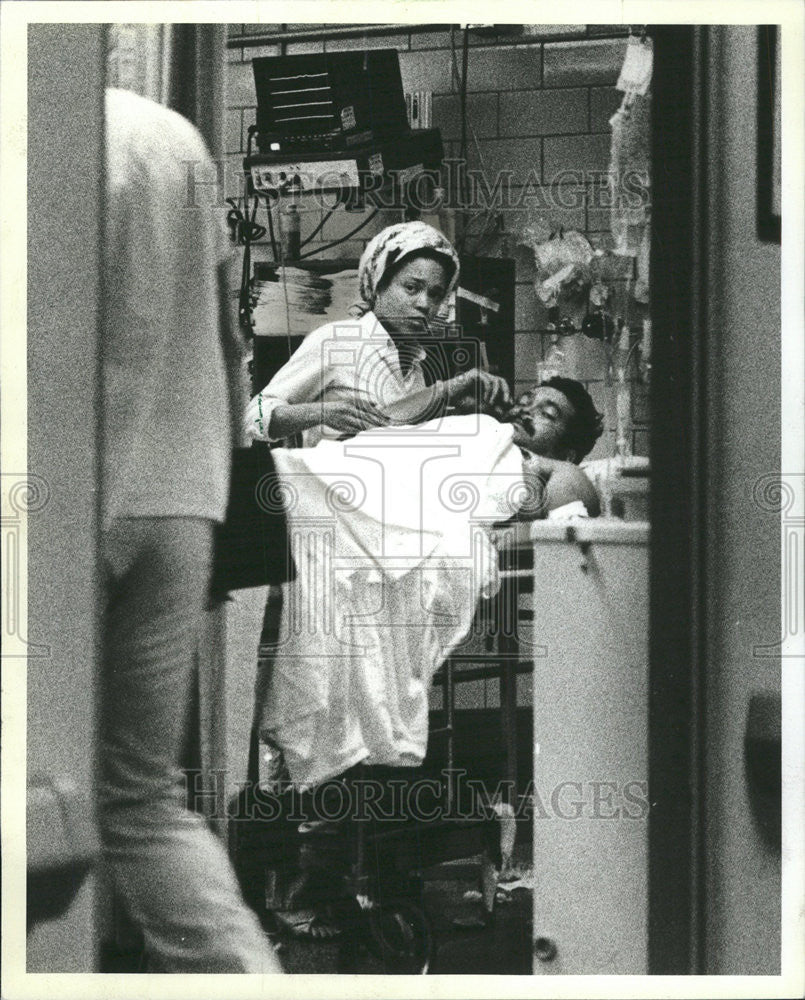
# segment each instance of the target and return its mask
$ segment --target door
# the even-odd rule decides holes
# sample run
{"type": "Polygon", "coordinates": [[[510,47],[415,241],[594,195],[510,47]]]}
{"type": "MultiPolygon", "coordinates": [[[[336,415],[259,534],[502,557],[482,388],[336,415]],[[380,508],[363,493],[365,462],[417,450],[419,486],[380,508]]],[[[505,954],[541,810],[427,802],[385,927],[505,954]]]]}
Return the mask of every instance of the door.
{"type": "Polygon", "coordinates": [[[30,972],[92,972],[95,966],[92,797],[95,674],[98,631],[97,405],[100,284],[100,232],[103,179],[103,25],[32,24],[28,37],[28,422],[27,478],[35,491],[27,518],[27,624],[6,669],[24,672],[27,658],[28,913],[27,968],[30,972]]]}
{"type": "Polygon", "coordinates": [[[795,477],[781,475],[781,246],[758,238],[758,29],[755,25],[660,28],[656,44],[653,157],[656,167],[653,206],[652,270],[664,278],[652,285],[652,315],[656,334],[652,390],[651,635],[649,710],[649,784],[651,791],[649,862],[649,967],[656,974],[780,974],[781,857],[779,840],[768,829],[780,823],[780,513],[791,493],[790,526],[798,527],[801,550],[802,491],[794,498],[795,477]]]}

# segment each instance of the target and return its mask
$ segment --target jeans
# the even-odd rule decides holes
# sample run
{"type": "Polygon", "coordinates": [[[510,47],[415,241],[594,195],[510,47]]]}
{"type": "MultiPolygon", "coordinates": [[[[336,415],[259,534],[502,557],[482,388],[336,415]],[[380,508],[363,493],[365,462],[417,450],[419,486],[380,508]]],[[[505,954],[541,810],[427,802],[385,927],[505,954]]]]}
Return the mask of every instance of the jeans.
{"type": "Polygon", "coordinates": [[[281,972],[281,967],[253,912],[244,903],[224,847],[198,815],[187,809],[178,762],[190,689],[194,653],[206,605],[214,523],[201,518],[118,518],[103,537],[107,597],[102,675],[100,684],[99,823],[105,863],[113,886],[132,920],[143,932],[150,968],[162,972],[233,973],[281,972]]]}

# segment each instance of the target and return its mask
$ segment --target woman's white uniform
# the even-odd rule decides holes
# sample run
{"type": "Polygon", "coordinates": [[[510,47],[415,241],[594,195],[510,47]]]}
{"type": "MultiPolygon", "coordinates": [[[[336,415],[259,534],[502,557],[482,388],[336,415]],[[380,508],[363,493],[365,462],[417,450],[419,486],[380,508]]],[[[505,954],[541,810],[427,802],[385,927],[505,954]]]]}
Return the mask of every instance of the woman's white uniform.
{"type": "MultiPolygon", "coordinates": [[[[414,348],[404,372],[398,347],[372,311],[360,317],[326,324],[309,333],[295,353],[264,389],[251,400],[246,410],[244,430],[248,439],[273,441],[269,432],[272,412],[279,405],[343,400],[357,403],[370,401],[382,409],[426,388],[423,370],[424,349],[414,348]]],[[[303,432],[303,447],[313,447],[322,439],[342,437],[340,432],[319,424],[303,432]]]]}

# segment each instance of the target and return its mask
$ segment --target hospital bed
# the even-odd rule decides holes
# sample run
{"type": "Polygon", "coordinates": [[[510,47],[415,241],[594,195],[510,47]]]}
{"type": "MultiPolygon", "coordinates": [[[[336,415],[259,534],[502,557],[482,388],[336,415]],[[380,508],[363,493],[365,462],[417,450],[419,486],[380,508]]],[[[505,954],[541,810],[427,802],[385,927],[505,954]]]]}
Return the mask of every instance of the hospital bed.
{"type": "MultiPolygon", "coordinates": [[[[499,864],[499,826],[492,794],[469,765],[464,774],[465,757],[457,745],[457,706],[465,690],[499,685],[498,729],[502,758],[494,784],[499,784],[506,804],[516,811],[525,790],[529,761],[518,760],[517,721],[517,681],[531,672],[532,662],[520,649],[520,637],[534,619],[531,604],[533,554],[527,524],[500,527],[496,532],[502,586],[494,597],[480,602],[470,636],[435,673],[431,703],[428,755],[422,768],[358,768],[352,778],[395,775],[398,782],[403,772],[413,782],[423,777],[439,784],[434,819],[399,814],[392,821],[356,820],[348,835],[343,896],[352,903],[342,908],[342,919],[349,927],[342,955],[344,972],[359,961],[357,951],[363,943],[387,972],[424,973],[431,967],[438,945],[423,897],[424,883],[431,877],[450,878],[450,862],[487,855],[499,864]],[[460,781],[476,781],[469,813],[459,801],[460,781]]],[[[294,863],[295,847],[277,833],[276,824],[257,819],[244,821],[230,823],[230,849],[247,899],[270,924],[267,902],[271,896],[271,872],[294,863]]],[[[259,761],[253,761],[249,772],[260,780],[259,761]]],[[[271,749],[261,745],[254,752],[270,757],[271,749]]],[[[239,808],[248,808],[242,799],[239,808]]]]}
{"type": "MultiPolygon", "coordinates": [[[[353,922],[341,955],[344,972],[358,965],[363,944],[386,972],[424,972],[438,967],[439,943],[426,902],[428,879],[443,878],[453,862],[488,854],[497,862],[500,826],[490,793],[485,809],[467,817],[454,809],[460,770],[471,757],[459,743],[461,706],[483,707],[484,697],[498,716],[500,739],[492,788],[500,781],[503,801],[519,816],[533,806],[531,776],[550,816],[548,822],[533,823],[533,877],[541,890],[534,896],[534,971],[638,973],[646,970],[647,874],[647,770],[648,523],[606,517],[572,522],[544,521],[497,526],[495,532],[502,581],[497,595],[479,604],[469,641],[457,648],[434,676],[428,754],[422,769],[407,769],[413,777],[439,776],[444,811],[431,821],[401,816],[394,822],[357,821],[351,828],[344,886],[353,922]],[[553,814],[570,805],[566,797],[553,802],[552,791],[574,781],[590,800],[577,818],[553,814]],[[614,780],[617,809],[605,796],[614,780]],[[613,809],[624,821],[603,823],[613,809]]],[[[233,850],[244,890],[258,910],[266,910],[266,870],[292,860],[289,850],[272,840],[271,824],[234,823],[233,850]]],[[[529,823],[518,821],[521,845],[529,823]]]]}

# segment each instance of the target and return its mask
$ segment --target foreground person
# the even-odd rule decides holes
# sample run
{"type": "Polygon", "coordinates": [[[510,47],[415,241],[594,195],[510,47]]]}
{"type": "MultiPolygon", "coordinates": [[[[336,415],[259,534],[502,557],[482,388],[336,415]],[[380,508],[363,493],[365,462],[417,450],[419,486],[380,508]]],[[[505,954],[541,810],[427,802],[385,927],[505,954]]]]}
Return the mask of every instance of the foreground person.
{"type": "Polygon", "coordinates": [[[107,186],[105,325],[103,344],[103,515],[102,556],[104,572],[103,660],[99,682],[98,815],[105,872],[132,922],[142,931],[150,971],[184,973],[276,973],[282,969],[257,920],[242,899],[224,847],[201,816],[189,811],[178,765],[193,664],[208,597],[214,523],[223,521],[227,500],[230,453],[230,405],[225,367],[217,270],[227,251],[224,232],[216,226],[213,205],[187,205],[187,163],[214,169],[197,129],[177,114],[131,93],[111,89],[106,96],[107,186]]]}

